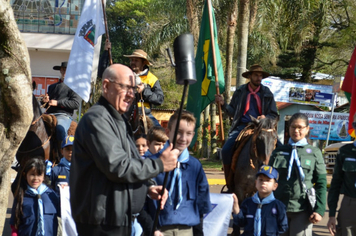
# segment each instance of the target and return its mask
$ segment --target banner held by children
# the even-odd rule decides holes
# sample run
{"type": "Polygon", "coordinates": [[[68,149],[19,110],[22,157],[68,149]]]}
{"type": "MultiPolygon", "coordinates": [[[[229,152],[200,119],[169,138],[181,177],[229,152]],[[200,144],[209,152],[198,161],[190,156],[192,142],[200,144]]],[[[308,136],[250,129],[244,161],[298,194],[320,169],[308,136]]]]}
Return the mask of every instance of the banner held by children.
{"type": "Polygon", "coordinates": [[[229,226],[233,202],[232,194],[224,194],[210,193],[210,199],[212,206],[212,211],[204,216],[203,223],[203,231],[205,236],[227,235],[228,230],[229,226]]]}
{"type": "Polygon", "coordinates": [[[70,187],[68,186],[62,186],[64,187],[59,187],[60,191],[60,206],[61,210],[62,230],[62,236],[73,236],[78,235],[76,230],[76,226],[71,214],[70,199],[70,187]]]}

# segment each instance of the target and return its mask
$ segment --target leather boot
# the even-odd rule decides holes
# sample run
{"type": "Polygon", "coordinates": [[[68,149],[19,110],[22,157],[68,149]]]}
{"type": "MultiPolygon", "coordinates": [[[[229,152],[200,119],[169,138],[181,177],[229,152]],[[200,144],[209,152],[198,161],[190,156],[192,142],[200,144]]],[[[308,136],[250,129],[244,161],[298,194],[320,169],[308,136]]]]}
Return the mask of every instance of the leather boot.
{"type": "Polygon", "coordinates": [[[227,164],[226,166],[224,163],[223,167],[225,179],[227,188],[229,189],[226,191],[230,193],[231,191],[231,187],[230,189],[231,184],[230,177],[229,177],[231,170],[231,164],[227,164]]]}

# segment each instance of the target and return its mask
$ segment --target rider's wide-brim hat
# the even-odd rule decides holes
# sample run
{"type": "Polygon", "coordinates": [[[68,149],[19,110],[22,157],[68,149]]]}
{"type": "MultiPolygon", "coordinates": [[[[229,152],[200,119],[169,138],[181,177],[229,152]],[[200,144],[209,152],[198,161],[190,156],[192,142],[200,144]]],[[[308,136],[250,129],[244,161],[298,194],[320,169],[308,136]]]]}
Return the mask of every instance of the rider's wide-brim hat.
{"type": "Polygon", "coordinates": [[[251,66],[249,70],[243,73],[242,74],[243,77],[248,78],[249,78],[250,75],[254,72],[258,72],[262,73],[263,77],[264,78],[268,77],[270,74],[267,72],[263,71],[263,69],[260,65],[256,64],[255,64],[251,66]]]}
{"type": "Polygon", "coordinates": [[[147,64],[147,65],[151,65],[148,59],[147,53],[141,49],[136,49],[136,51],[135,49],[131,55],[124,55],[124,57],[133,58],[133,57],[137,58],[141,58],[145,60],[146,60],[147,64]]]}
{"type": "Polygon", "coordinates": [[[63,62],[62,62],[60,66],[58,65],[53,67],[53,70],[59,70],[62,68],[60,67],[65,67],[66,69],[67,65],[67,61],[63,62]]]}

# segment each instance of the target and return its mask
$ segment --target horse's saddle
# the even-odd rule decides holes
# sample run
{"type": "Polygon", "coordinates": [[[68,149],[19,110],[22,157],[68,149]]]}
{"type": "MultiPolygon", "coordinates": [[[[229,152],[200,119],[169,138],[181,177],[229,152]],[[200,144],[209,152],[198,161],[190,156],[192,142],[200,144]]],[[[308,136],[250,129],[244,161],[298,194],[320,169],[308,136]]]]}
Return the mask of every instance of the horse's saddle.
{"type": "Polygon", "coordinates": [[[253,125],[252,123],[248,125],[240,132],[235,141],[235,144],[233,150],[233,155],[231,165],[231,169],[226,183],[229,189],[233,189],[234,181],[234,175],[238,158],[243,148],[250,138],[254,133],[254,123],[253,125]]]}
{"type": "Polygon", "coordinates": [[[55,116],[51,114],[42,114],[42,118],[46,126],[51,132],[51,137],[55,132],[56,127],[57,123],[57,119],[56,116],[55,116]]]}

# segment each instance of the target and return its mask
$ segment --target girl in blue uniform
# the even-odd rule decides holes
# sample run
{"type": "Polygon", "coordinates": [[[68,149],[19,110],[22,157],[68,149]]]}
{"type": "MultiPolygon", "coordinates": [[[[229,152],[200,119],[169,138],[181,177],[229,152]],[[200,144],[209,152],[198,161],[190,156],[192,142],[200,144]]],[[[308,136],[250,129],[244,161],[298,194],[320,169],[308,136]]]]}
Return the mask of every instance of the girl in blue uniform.
{"type": "Polygon", "coordinates": [[[23,236],[56,236],[58,224],[57,217],[59,213],[59,198],[57,194],[44,183],[46,167],[42,158],[33,158],[28,160],[22,170],[22,175],[21,175],[14,195],[15,199],[14,200],[10,222],[10,225],[12,229],[12,236],[22,235],[23,236]]]}

